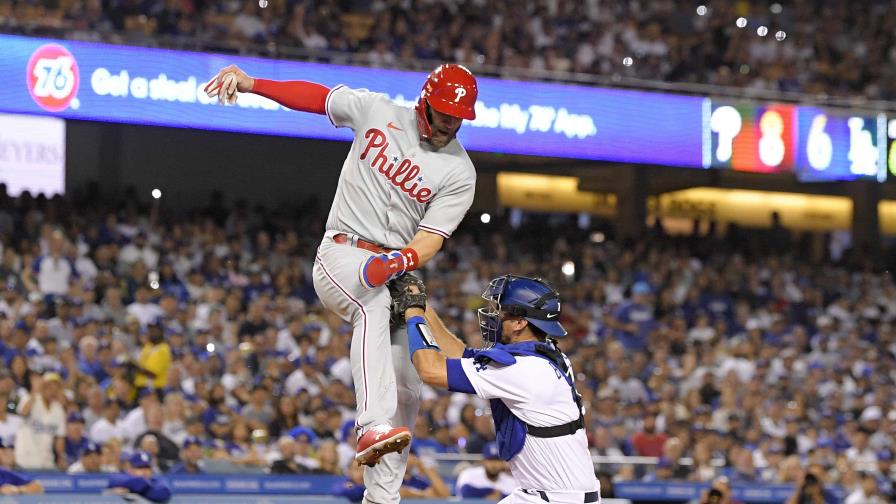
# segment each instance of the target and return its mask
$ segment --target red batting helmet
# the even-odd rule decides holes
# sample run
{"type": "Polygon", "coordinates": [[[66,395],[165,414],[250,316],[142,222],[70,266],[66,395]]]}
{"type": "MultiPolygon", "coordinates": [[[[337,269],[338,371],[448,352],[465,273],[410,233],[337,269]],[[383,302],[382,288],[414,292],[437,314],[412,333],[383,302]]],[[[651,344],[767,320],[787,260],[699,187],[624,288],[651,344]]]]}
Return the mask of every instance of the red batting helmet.
{"type": "Polygon", "coordinates": [[[476,80],[472,73],[466,67],[456,64],[443,64],[430,73],[423,87],[416,108],[418,116],[418,127],[423,138],[431,138],[432,130],[426,112],[426,104],[436,111],[458,118],[473,120],[476,116],[474,107],[477,99],[478,90],[476,80]]]}

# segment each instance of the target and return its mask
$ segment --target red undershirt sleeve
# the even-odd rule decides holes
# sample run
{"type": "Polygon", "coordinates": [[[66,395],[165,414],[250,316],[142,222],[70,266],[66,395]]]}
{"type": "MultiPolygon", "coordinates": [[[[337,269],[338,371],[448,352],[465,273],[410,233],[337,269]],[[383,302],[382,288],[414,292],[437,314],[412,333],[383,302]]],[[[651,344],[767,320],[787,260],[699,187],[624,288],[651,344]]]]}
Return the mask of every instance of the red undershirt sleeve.
{"type": "Polygon", "coordinates": [[[276,81],[264,79],[256,79],[251,92],[268,98],[284,106],[294,110],[314,113],[325,115],[326,111],[325,107],[326,99],[330,89],[320,84],[306,81],[276,81]]]}

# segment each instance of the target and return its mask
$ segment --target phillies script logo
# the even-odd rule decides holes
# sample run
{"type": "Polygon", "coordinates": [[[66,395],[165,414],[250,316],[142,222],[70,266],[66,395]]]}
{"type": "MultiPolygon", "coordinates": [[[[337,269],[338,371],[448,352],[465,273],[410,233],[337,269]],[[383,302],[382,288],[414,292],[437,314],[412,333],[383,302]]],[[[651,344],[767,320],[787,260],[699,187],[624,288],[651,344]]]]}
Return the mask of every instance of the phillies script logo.
{"type": "Polygon", "coordinates": [[[365,137],[369,142],[360,156],[360,160],[365,160],[372,150],[376,149],[373,158],[370,162],[370,166],[382,174],[395,186],[420,203],[427,203],[432,199],[433,193],[430,188],[422,186],[423,178],[420,174],[420,167],[406,158],[399,161],[396,156],[390,161],[386,153],[389,144],[383,131],[375,128],[371,128],[365,132],[365,137]]]}
{"type": "Polygon", "coordinates": [[[65,48],[57,44],[45,44],[38,48],[32,55],[28,62],[26,78],[28,89],[35,102],[42,108],[50,112],[59,112],[65,110],[77,94],[79,83],[79,73],[77,63],[72,54],[65,48]]]}

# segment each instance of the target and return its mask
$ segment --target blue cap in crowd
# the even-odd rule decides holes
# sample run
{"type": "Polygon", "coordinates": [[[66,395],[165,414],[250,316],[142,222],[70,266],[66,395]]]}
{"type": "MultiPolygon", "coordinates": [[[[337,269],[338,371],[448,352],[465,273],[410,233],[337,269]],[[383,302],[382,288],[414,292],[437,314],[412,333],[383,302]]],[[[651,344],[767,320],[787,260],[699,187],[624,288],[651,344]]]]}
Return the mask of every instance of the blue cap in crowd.
{"type": "Polygon", "coordinates": [[[482,455],[484,459],[489,460],[501,460],[499,449],[496,443],[490,442],[485,444],[482,451],[482,455]]]}
{"type": "Polygon", "coordinates": [[[131,467],[138,468],[147,468],[151,467],[152,462],[151,457],[147,452],[143,451],[136,451],[128,458],[128,462],[131,467]]]}
{"type": "Polygon", "coordinates": [[[183,442],[182,446],[184,449],[190,446],[195,445],[202,446],[203,444],[202,440],[196,436],[187,436],[183,442]]]}
{"type": "Polygon", "coordinates": [[[67,417],[67,422],[70,423],[74,423],[76,422],[81,423],[85,423],[85,420],[83,416],[80,412],[74,411],[76,412],[71,412],[67,417]]]}
{"type": "Polygon", "coordinates": [[[139,390],[138,394],[138,398],[142,399],[142,398],[147,396],[151,394],[155,395],[156,394],[156,390],[154,388],[150,387],[144,387],[139,390]]]}
{"type": "Polygon", "coordinates": [[[88,441],[82,450],[80,455],[95,454],[100,454],[102,450],[101,449],[101,445],[92,441],[88,441]]]}
{"type": "Polygon", "coordinates": [[[634,283],[632,289],[632,293],[637,295],[642,294],[651,294],[652,290],[651,286],[647,282],[641,281],[634,283]]]}
{"type": "Polygon", "coordinates": [[[296,440],[303,436],[306,437],[307,441],[312,444],[316,441],[316,435],[313,430],[307,427],[303,426],[298,426],[293,428],[289,431],[289,435],[296,440]]]}

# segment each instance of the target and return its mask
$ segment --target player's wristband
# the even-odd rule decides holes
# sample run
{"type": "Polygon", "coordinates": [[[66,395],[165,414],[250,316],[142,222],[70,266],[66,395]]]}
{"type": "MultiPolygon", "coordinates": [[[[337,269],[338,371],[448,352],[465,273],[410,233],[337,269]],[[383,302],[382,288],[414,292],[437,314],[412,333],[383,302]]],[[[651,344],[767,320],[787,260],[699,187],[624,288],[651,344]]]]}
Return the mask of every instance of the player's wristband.
{"type": "Polygon", "coordinates": [[[407,320],[407,328],[409,352],[411,358],[413,361],[413,356],[416,351],[426,349],[439,351],[440,347],[436,343],[423,316],[414,316],[407,320]]]}

